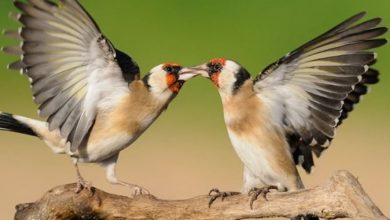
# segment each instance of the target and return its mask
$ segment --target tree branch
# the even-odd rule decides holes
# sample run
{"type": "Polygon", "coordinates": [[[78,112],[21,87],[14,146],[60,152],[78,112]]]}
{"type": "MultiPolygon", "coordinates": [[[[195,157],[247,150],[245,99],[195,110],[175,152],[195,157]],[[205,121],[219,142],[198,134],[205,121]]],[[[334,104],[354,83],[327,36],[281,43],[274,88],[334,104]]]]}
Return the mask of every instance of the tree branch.
{"type": "Polygon", "coordinates": [[[249,207],[249,199],[247,195],[239,195],[227,198],[222,203],[219,199],[213,203],[212,207],[208,208],[209,196],[201,196],[184,200],[162,200],[150,195],[143,195],[132,198],[107,193],[95,188],[92,195],[89,191],[84,190],[78,194],[74,193],[76,184],[69,184],[56,187],[47,192],[42,198],[33,203],[21,204],[16,206],[17,211],[15,215],[15,220],[34,219],[240,219],[274,217],[282,217],[291,218],[298,215],[313,214],[325,219],[345,218],[360,219],[387,219],[375,205],[364,191],[356,178],[346,171],[339,171],[330,178],[325,185],[309,189],[286,193],[272,192],[267,195],[268,201],[261,198],[254,202],[253,211],[249,207]]]}

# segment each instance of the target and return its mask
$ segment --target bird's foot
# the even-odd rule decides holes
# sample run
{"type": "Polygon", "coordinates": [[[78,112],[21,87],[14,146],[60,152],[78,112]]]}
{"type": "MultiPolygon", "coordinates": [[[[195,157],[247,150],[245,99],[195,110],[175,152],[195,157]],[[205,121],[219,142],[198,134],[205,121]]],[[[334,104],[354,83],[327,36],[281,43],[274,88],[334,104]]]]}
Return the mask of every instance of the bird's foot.
{"type": "Polygon", "coordinates": [[[76,194],[80,193],[83,189],[87,189],[90,193],[91,194],[93,194],[92,187],[91,183],[90,183],[86,181],[82,178],[79,178],[77,184],[75,191],[76,194]]]}
{"type": "Polygon", "coordinates": [[[119,181],[115,179],[115,181],[110,182],[113,184],[123,185],[121,186],[129,187],[129,188],[131,192],[131,196],[135,196],[140,195],[150,194],[149,190],[136,184],[126,182],[122,181],[119,181]]]}
{"type": "Polygon", "coordinates": [[[250,208],[253,209],[253,205],[254,201],[256,201],[259,195],[262,195],[265,200],[268,201],[267,197],[266,197],[268,193],[269,193],[271,189],[279,189],[275,186],[267,186],[259,188],[256,187],[252,188],[248,193],[249,196],[251,196],[250,203],[250,208]]]}
{"type": "Polygon", "coordinates": [[[148,190],[145,188],[135,184],[129,184],[133,196],[142,195],[146,195],[150,194],[149,190],[148,190]]]}
{"type": "Polygon", "coordinates": [[[209,201],[208,206],[210,208],[212,204],[216,199],[220,197],[222,202],[225,198],[228,197],[241,194],[238,192],[229,192],[231,191],[226,192],[222,192],[218,189],[216,188],[214,188],[210,190],[208,195],[211,197],[209,201]]]}

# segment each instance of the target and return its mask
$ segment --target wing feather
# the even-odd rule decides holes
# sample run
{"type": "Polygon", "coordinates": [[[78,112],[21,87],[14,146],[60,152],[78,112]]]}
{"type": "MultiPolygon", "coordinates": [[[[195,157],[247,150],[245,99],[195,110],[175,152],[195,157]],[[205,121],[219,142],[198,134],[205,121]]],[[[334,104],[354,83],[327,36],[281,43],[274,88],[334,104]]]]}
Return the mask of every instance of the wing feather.
{"type": "Polygon", "coordinates": [[[366,14],[362,12],[348,19],[311,41],[298,48],[267,67],[254,81],[254,87],[259,98],[266,99],[271,90],[273,95],[277,94],[279,105],[272,105],[284,108],[283,122],[287,137],[290,142],[294,159],[298,163],[298,157],[304,156],[303,166],[308,173],[314,165],[311,152],[319,156],[323,150],[327,148],[334,136],[336,127],[345,119],[354,106],[367,91],[367,84],[372,84],[378,81],[378,72],[369,67],[376,61],[376,54],[370,50],[383,45],[388,41],[378,38],[388,30],[384,27],[377,27],[381,21],[379,17],[355,25],[353,24],[359,20],[366,14]]]}
{"type": "Polygon", "coordinates": [[[13,55],[21,55],[23,53],[20,47],[12,46],[5,46],[7,47],[3,47],[2,50],[3,52],[13,55]]]}
{"type": "Polygon", "coordinates": [[[112,103],[120,97],[128,93],[128,83],[139,77],[139,69],[137,64],[127,55],[122,52],[117,56],[118,51],[114,48],[110,41],[103,36],[98,26],[92,18],[76,0],[60,0],[57,4],[50,1],[30,0],[26,3],[15,0],[14,4],[22,13],[14,16],[23,26],[18,32],[6,31],[5,35],[13,38],[22,40],[21,47],[6,47],[2,50],[10,54],[20,55],[22,59],[9,65],[13,69],[21,69],[31,80],[32,90],[35,102],[39,105],[39,114],[47,118],[50,130],[59,129],[62,136],[70,142],[71,152],[75,150],[86,141],[97,114],[100,102],[112,103]]]}
{"type": "Polygon", "coordinates": [[[63,137],[69,137],[69,136],[74,129],[79,118],[81,114],[82,110],[82,104],[84,100],[80,100],[72,110],[68,117],[63,119],[62,118],[63,122],[61,125],[61,129],[60,132],[63,137]]]}
{"type": "Polygon", "coordinates": [[[8,70],[9,69],[18,70],[24,71],[23,70],[25,67],[24,63],[20,60],[16,60],[18,61],[15,61],[7,65],[8,70]]]}
{"type": "Polygon", "coordinates": [[[74,99],[69,99],[58,111],[48,117],[47,121],[49,122],[49,129],[51,129],[52,130],[61,126],[69,115],[71,114],[73,109],[76,107],[79,102],[78,100],[74,99]]]}
{"type": "Polygon", "coordinates": [[[66,49],[74,51],[83,52],[88,52],[87,48],[83,48],[82,45],[72,44],[64,42],[60,42],[53,44],[46,42],[41,43],[37,41],[24,41],[22,47],[20,48],[24,51],[28,51],[31,53],[55,53],[56,51],[60,51],[66,49]]]}

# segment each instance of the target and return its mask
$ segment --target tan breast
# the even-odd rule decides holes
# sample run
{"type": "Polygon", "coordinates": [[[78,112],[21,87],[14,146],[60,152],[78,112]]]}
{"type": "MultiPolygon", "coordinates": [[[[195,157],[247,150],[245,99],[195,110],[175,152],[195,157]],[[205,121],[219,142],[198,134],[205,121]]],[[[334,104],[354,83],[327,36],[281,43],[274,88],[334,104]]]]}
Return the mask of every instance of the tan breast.
{"type": "MultiPolygon", "coordinates": [[[[285,174],[288,176],[292,174],[295,176],[297,171],[293,162],[292,159],[289,147],[281,128],[273,124],[269,115],[273,112],[269,112],[266,107],[253,91],[252,83],[249,79],[238,92],[230,97],[223,98],[224,113],[226,125],[229,132],[233,132],[238,139],[245,142],[251,142],[248,145],[255,147],[260,147],[264,153],[261,157],[268,158],[267,160],[269,165],[275,173],[285,174]]],[[[296,185],[292,183],[288,185],[296,185]]],[[[258,169],[262,169],[260,166],[258,169]]]]}
{"type": "Polygon", "coordinates": [[[262,104],[256,95],[252,88],[252,83],[249,79],[241,88],[237,93],[228,97],[222,97],[223,104],[224,110],[225,121],[227,126],[238,135],[249,133],[254,131],[254,130],[259,124],[263,124],[263,119],[261,115],[262,108],[262,104]]]}
{"type": "Polygon", "coordinates": [[[127,134],[131,136],[136,136],[146,128],[161,112],[165,104],[153,98],[141,80],[137,80],[129,85],[130,93],[120,98],[116,107],[109,112],[102,112],[98,114],[90,138],[90,142],[101,139],[102,137],[120,134],[127,134]]]}

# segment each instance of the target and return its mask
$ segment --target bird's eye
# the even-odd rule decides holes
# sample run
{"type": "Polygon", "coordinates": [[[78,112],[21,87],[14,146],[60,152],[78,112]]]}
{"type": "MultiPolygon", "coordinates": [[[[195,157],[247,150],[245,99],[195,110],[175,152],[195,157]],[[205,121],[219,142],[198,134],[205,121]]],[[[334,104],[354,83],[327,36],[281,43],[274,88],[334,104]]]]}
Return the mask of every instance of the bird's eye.
{"type": "Polygon", "coordinates": [[[168,67],[165,67],[166,72],[172,72],[173,70],[174,69],[170,66],[166,66],[168,67]]]}
{"type": "Polygon", "coordinates": [[[213,68],[214,72],[218,72],[222,69],[222,65],[220,64],[217,64],[213,65],[213,68]]]}

